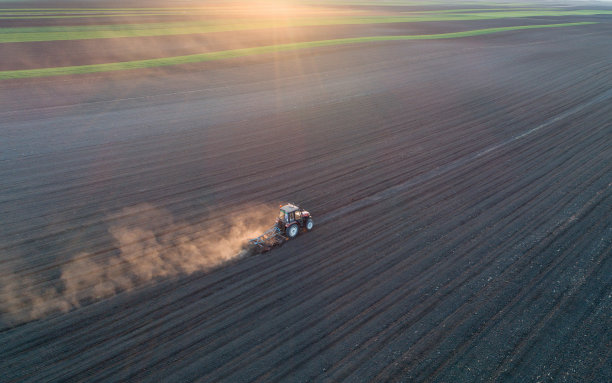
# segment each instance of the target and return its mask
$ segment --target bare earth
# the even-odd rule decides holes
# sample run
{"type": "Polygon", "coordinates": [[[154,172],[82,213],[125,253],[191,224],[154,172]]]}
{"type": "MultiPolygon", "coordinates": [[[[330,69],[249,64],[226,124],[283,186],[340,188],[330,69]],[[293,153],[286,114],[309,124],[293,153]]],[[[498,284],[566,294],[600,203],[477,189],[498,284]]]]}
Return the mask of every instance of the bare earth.
{"type": "MultiPolygon", "coordinates": [[[[603,17],[602,23],[577,27],[520,31],[449,40],[376,43],[312,49],[144,71],[0,82],[0,276],[3,282],[0,333],[0,370],[3,382],[46,381],[410,381],[468,382],[481,381],[611,381],[612,373],[612,23],[603,17]],[[228,217],[241,217],[243,207],[255,204],[276,205],[288,201],[298,203],[315,215],[316,229],[267,254],[232,261],[218,267],[151,277],[146,283],[102,297],[84,296],[62,311],[59,307],[19,318],[6,303],[13,294],[65,295],[60,272],[81,257],[102,264],[120,253],[114,226],[120,221],[133,230],[154,225],[156,236],[169,236],[167,252],[177,245],[179,226],[208,227],[228,217]]],[[[353,33],[338,28],[320,30],[331,39],[353,33]]],[[[409,34],[400,25],[388,33],[409,34]]],[[[203,239],[198,230],[190,238],[203,239]]]]}

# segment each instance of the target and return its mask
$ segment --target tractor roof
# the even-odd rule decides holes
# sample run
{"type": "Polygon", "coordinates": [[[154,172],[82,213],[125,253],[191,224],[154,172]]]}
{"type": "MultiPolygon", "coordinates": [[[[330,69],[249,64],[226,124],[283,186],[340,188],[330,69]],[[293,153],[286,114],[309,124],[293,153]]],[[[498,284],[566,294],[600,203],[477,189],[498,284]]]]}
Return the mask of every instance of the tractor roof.
{"type": "Polygon", "coordinates": [[[298,210],[300,209],[296,205],[290,204],[288,204],[283,206],[280,209],[288,213],[298,210]]]}

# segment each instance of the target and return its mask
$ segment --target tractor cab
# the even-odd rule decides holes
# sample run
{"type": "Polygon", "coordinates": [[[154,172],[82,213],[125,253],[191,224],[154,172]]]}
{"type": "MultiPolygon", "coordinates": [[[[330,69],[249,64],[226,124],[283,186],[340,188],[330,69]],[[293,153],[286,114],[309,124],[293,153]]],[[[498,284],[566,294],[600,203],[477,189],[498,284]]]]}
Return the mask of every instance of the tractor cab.
{"type": "Polygon", "coordinates": [[[302,212],[300,208],[292,204],[288,204],[280,207],[279,216],[279,220],[286,224],[291,223],[297,220],[301,220],[302,212]]]}
{"type": "Polygon", "coordinates": [[[288,204],[280,207],[279,214],[277,221],[277,226],[290,238],[294,238],[298,233],[300,228],[310,231],[313,227],[313,221],[309,212],[293,204],[288,204]]]}

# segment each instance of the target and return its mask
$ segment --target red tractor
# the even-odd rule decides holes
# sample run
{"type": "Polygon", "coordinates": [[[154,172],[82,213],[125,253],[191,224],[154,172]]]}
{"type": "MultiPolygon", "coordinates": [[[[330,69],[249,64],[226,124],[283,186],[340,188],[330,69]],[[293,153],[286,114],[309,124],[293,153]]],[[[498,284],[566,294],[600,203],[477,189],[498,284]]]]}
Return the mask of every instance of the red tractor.
{"type": "Polygon", "coordinates": [[[288,204],[280,207],[279,215],[276,222],[276,225],[287,238],[291,239],[296,237],[300,229],[308,231],[312,230],[314,223],[312,218],[309,212],[293,204],[288,204]]]}
{"type": "Polygon", "coordinates": [[[286,240],[295,238],[301,229],[307,231],[312,230],[314,223],[310,213],[293,204],[288,204],[280,207],[279,215],[274,225],[258,237],[250,240],[246,243],[242,254],[250,255],[269,251],[274,247],[282,245],[286,240]]]}

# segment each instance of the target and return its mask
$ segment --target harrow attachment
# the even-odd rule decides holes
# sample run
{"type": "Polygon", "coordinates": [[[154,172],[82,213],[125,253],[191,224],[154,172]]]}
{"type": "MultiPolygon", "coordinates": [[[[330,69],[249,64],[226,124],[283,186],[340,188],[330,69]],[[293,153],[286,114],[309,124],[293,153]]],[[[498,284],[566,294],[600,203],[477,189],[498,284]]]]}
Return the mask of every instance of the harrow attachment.
{"type": "Polygon", "coordinates": [[[270,250],[275,246],[279,246],[284,243],[287,239],[283,234],[280,228],[276,225],[269,229],[261,235],[248,241],[247,249],[251,253],[261,253],[266,252],[270,250]]]}

